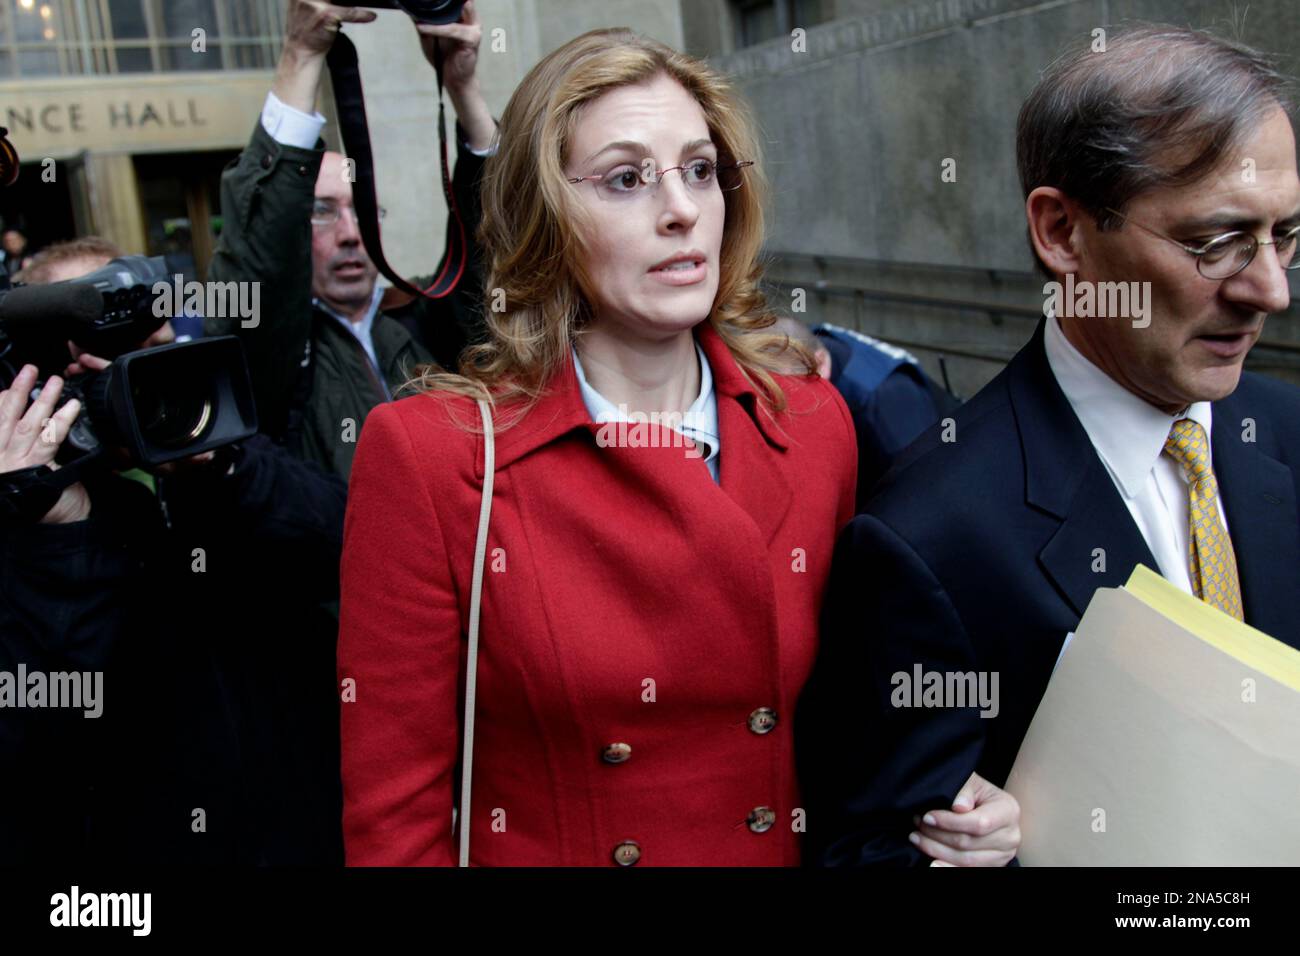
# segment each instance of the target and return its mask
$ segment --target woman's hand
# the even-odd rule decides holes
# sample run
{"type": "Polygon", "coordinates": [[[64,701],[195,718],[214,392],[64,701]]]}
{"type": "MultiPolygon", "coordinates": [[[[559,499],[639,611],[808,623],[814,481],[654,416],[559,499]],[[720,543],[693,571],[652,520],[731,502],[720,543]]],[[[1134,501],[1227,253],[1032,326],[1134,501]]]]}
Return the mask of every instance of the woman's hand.
{"type": "Polygon", "coordinates": [[[908,836],[912,843],[934,860],[931,866],[1005,866],[1018,852],[1021,836],[1019,826],[1020,806],[1013,796],[973,772],[954,800],[951,810],[935,810],[913,820],[919,829],[908,836]]]}

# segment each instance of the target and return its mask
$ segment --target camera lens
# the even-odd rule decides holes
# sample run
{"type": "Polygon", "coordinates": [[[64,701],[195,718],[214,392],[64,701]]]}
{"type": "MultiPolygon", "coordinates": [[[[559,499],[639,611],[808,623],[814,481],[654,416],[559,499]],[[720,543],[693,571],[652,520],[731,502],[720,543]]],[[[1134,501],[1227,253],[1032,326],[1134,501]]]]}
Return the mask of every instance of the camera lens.
{"type": "Polygon", "coordinates": [[[137,376],[132,382],[132,398],[140,428],[145,440],[159,447],[169,449],[181,448],[200,439],[208,429],[213,419],[214,405],[211,383],[199,378],[187,380],[172,379],[166,382],[153,375],[137,376]]]}

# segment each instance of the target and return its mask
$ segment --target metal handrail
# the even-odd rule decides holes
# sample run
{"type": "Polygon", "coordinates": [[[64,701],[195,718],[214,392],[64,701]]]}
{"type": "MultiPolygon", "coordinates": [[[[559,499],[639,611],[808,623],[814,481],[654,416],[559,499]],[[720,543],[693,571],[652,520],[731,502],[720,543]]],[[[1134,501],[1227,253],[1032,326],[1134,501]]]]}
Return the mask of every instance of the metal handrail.
{"type": "MultiPolygon", "coordinates": [[[[763,256],[764,262],[769,265],[776,259],[800,259],[820,263],[848,265],[868,268],[910,270],[986,277],[996,283],[1038,283],[1040,278],[1036,272],[957,265],[830,255],[780,250],[766,250],[763,256]]],[[[1291,300],[1292,308],[1300,308],[1300,295],[1292,295],[1291,300]]],[[[1008,307],[1005,311],[1023,311],[1021,307],[1008,307]]],[[[969,306],[976,310],[983,310],[980,303],[969,306]]],[[[1029,314],[1038,315],[1038,311],[1030,309],[1029,314]]],[[[940,301],[956,302],[973,300],[949,300],[940,301]]]]}
{"type": "MultiPolygon", "coordinates": [[[[947,308],[955,310],[1014,315],[1020,317],[1037,319],[1042,317],[1041,309],[969,299],[930,296],[913,293],[867,289],[818,280],[807,291],[842,298],[850,298],[947,308]]],[[[790,289],[806,287],[796,283],[768,278],[764,283],[775,288],[790,289]]]]}
{"type": "Polygon", "coordinates": [[[1007,277],[1014,280],[1034,280],[1036,274],[1031,271],[1011,270],[983,267],[925,262],[891,260],[769,249],[764,251],[763,257],[766,262],[777,258],[794,259],[805,259],[829,263],[864,266],[876,268],[893,268],[968,274],[992,278],[1007,277]]]}
{"type": "MultiPolygon", "coordinates": [[[[768,287],[786,290],[805,287],[812,293],[839,298],[849,298],[861,301],[872,301],[964,311],[981,312],[996,318],[1007,316],[1037,320],[1042,317],[1042,310],[1026,307],[966,298],[939,297],[898,291],[868,289],[820,280],[808,285],[767,277],[764,281],[768,287]]],[[[1256,346],[1300,355],[1300,344],[1266,339],[1258,342],[1256,346]]],[[[1292,299],[1293,306],[1300,303],[1300,299],[1292,299]]],[[[932,350],[933,346],[919,345],[932,350]]]]}

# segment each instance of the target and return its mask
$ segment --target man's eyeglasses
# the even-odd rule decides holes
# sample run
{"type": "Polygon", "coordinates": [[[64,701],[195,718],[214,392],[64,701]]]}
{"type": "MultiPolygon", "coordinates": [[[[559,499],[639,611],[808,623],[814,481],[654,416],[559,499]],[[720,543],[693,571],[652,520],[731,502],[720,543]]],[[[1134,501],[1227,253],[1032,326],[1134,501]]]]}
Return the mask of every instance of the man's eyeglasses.
{"type": "Polygon", "coordinates": [[[1106,211],[1117,215],[1147,232],[1173,243],[1197,258],[1197,269],[1204,278],[1215,280],[1223,280],[1238,274],[1250,265],[1261,246],[1272,245],[1283,268],[1289,270],[1300,269],[1300,260],[1295,257],[1297,242],[1300,237],[1300,224],[1273,240],[1261,241],[1252,233],[1237,231],[1226,233],[1197,246],[1189,245],[1136,221],[1114,209],[1106,207],[1106,211]]]}
{"type": "MultiPolygon", "coordinates": [[[[342,213],[342,209],[337,202],[327,200],[315,200],[313,205],[310,222],[315,227],[327,227],[332,226],[338,222],[342,213]]],[[[377,215],[379,220],[383,221],[386,216],[386,209],[378,206],[377,215]]],[[[354,209],[352,215],[356,221],[356,214],[354,209]]]]}
{"type": "Polygon", "coordinates": [[[639,166],[623,162],[604,173],[595,173],[589,176],[567,179],[572,184],[594,181],[597,196],[603,200],[623,201],[654,195],[661,180],[670,172],[679,171],[685,184],[693,191],[705,192],[711,190],[732,191],[743,185],[742,169],[754,165],[753,161],[721,163],[706,159],[698,159],[689,163],[655,172],[651,163],[639,166]]]}

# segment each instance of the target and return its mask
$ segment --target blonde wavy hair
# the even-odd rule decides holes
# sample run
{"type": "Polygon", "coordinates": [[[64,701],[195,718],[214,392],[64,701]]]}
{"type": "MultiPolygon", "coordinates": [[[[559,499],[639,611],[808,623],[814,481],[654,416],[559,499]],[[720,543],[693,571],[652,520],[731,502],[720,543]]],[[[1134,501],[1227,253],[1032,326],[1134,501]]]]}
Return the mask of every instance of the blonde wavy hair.
{"type": "Polygon", "coordinates": [[[519,412],[500,428],[517,422],[542,392],[551,376],[563,365],[577,333],[593,314],[580,263],[585,215],[563,170],[582,108],[608,91],[668,75],[694,96],[703,112],[721,164],[754,159],[741,188],[724,193],[725,213],[718,292],[708,318],[771,413],[786,409],[786,399],[772,373],[815,372],[815,361],[805,348],[782,334],[753,334],[772,326],[776,319],[759,288],[767,188],[750,114],[726,80],[699,60],[624,28],[591,31],[563,45],[533,67],[515,91],[500,121],[497,152],[486,162],[482,191],[483,218],[478,237],[488,269],[483,309],[487,339],[464,350],[457,374],[427,364],[406,385],[417,391],[445,391],[496,404],[518,402],[519,412]]]}

